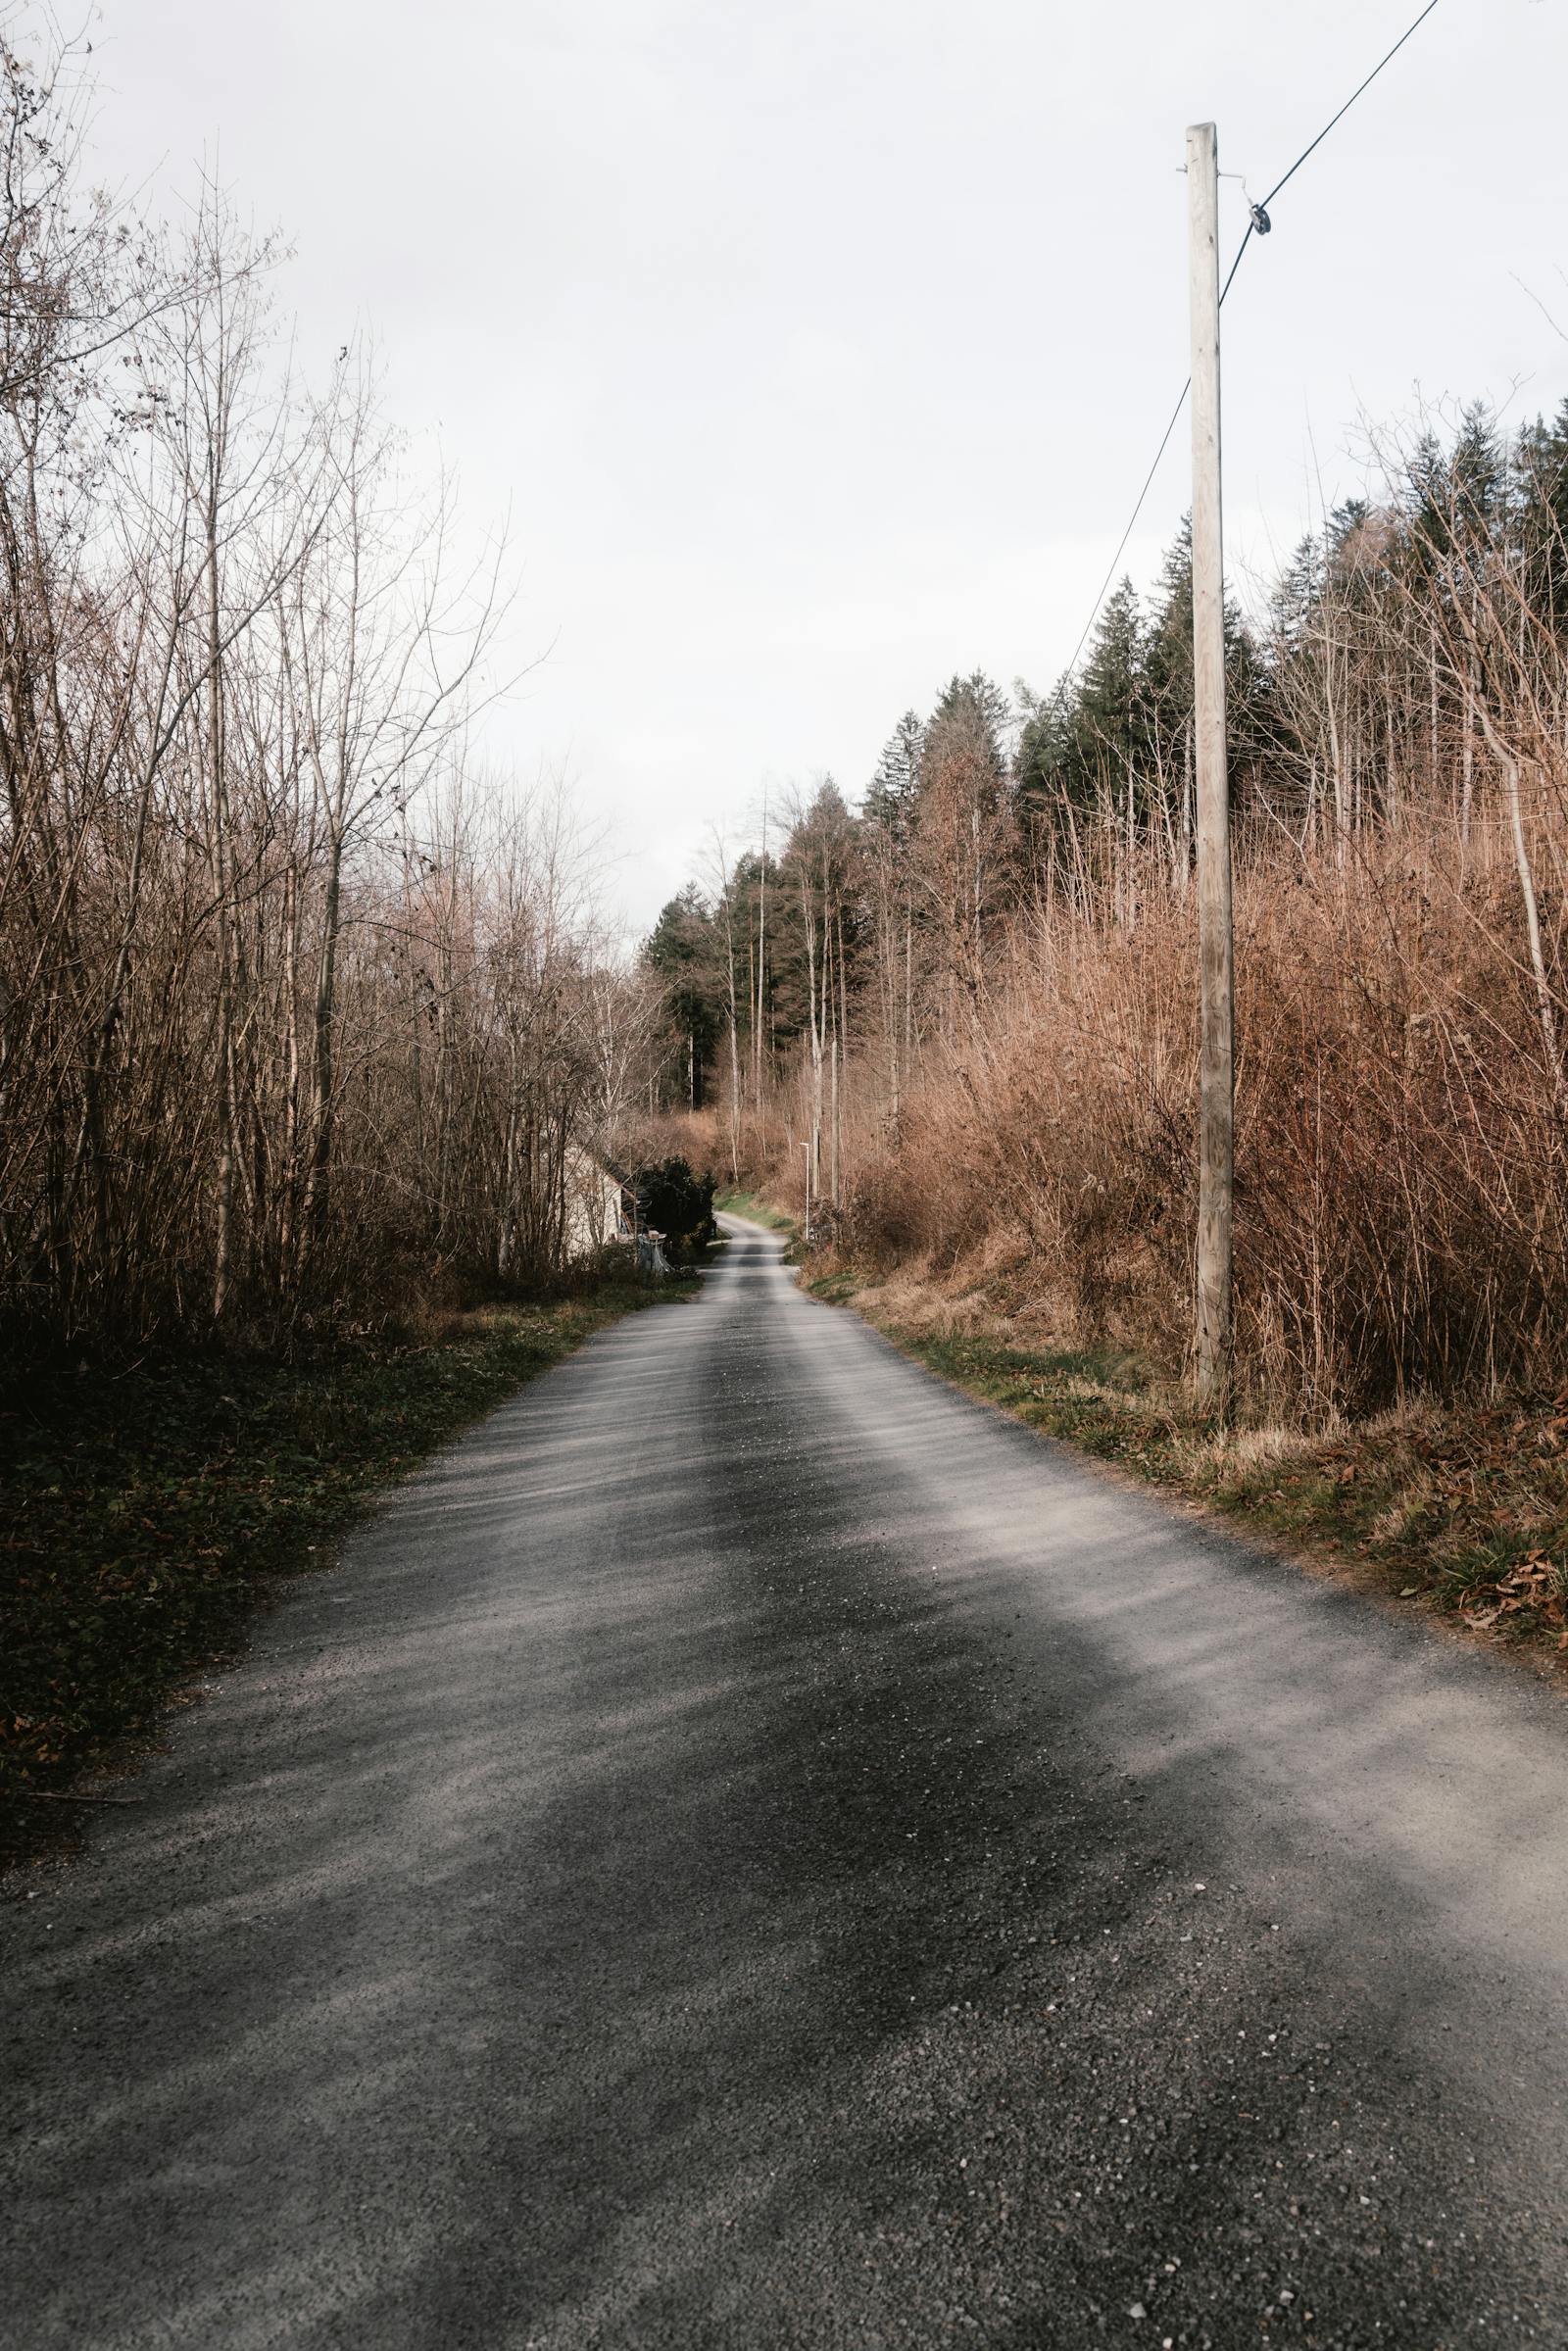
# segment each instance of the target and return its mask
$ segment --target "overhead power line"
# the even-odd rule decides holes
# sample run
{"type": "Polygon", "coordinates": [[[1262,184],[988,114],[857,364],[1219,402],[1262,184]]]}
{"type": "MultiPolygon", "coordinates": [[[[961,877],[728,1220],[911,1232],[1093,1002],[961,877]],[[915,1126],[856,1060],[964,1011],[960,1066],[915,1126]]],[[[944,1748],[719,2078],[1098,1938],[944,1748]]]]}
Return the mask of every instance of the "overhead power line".
{"type": "MultiPolygon", "coordinates": [[[[1441,0],[1431,0],[1260,202],[1250,204],[1249,223],[1218,299],[1223,307],[1253,237],[1271,233],[1270,207],[1296,174],[1437,8],[1441,0]]],[[[1190,377],[1180,394],[1065,673],[1071,677],[1096,623],[1191,391],[1190,377]]]]}
{"type": "Polygon", "coordinates": [[[1191,387],[1190,377],[1184,384],[1126,525],[1097,595],[1067,668],[1067,678],[1075,671],[1090,635],[1099,617],[1128,543],[1144,507],[1169,443],[1186,406],[1191,387]]]}
{"type": "Polygon", "coordinates": [[[1430,1],[1404,32],[1277,183],[1263,201],[1264,212],[1310,156],[1350,110],[1439,5],[1439,0],[1430,1]]]}

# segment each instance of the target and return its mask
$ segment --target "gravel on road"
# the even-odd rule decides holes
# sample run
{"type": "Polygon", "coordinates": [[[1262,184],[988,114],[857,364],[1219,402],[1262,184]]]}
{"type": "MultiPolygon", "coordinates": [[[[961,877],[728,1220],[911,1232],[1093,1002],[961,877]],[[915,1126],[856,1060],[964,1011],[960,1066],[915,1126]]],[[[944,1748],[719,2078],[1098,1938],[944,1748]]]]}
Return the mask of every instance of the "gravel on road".
{"type": "Polygon", "coordinates": [[[334,1571],[295,1590],[135,1785],[143,1803],[95,1818],[84,1856],[13,1881],[5,1898],[0,2334],[11,2350],[624,2351],[906,2346],[1449,2346],[1568,2343],[1568,2209],[1561,2143],[1568,2035],[1568,1725],[1550,1694],[1127,1490],[912,1367],[856,1318],[799,1295],[774,1237],[728,1220],[729,1247],[697,1304],[619,1324],[477,1428],[386,1502],[334,1571]]]}

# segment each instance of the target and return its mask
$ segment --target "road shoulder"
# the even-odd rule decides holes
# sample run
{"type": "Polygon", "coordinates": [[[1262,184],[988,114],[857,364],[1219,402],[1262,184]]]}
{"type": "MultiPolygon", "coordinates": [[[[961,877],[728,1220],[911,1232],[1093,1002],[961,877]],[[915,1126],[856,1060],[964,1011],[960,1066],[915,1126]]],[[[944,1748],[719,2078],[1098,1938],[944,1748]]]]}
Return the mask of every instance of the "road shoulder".
{"type": "Polygon", "coordinates": [[[692,1298],[696,1283],[681,1280],[654,1290],[619,1282],[563,1299],[491,1305],[453,1315],[418,1340],[373,1344],[313,1363],[212,1355],[96,1371],[66,1368],[17,1382],[0,1403],[0,1870],[58,1853],[101,1808],[139,1801],[129,1779],[174,1713],[199,1697],[201,1679],[236,1661],[261,1614],[296,1580],[335,1566],[343,1539],[369,1508],[463,1430],[629,1312],[692,1298]]]}
{"type": "Polygon", "coordinates": [[[1198,1417],[1183,1395],[1125,1347],[1057,1344],[1024,1329],[975,1297],[955,1298],[906,1273],[882,1281],[837,1256],[800,1270],[802,1290],[827,1304],[851,1308],[906,1355],[951,1385],[1073,1451],[1112,1478],[1158,1491],[1163,1499],[1403,1617],[1417,1616],[1439,1637],[1489,1649],[1534,1675],[1568,1690],[1568,1397],[1516,1398],[1488,1407],[1417,1397],[1396,1410],[1315,1432],[1258,1423],[1222,1429],[1198,1417]]]}

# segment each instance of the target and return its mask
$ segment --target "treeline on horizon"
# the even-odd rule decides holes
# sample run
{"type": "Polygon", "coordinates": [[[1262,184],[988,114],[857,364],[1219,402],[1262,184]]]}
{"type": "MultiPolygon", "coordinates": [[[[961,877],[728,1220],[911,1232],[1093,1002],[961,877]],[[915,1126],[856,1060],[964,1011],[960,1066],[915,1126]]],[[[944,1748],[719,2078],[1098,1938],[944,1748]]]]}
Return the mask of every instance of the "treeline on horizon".
{"type": "MultiPolygon", "coordinates": [[[[1564,632],[1568,627],[1568,409],[1509,433],[1479,404],[1384,458],[1380,494],[1344,503],[1293,554],[1255,619],[1228,613],[1231,783],[1237,860],[1239,1137],[1237,1236],[1242,1376],[1262,1399],[1316,1414],[1479,1382],[1559,1380],[1567,1372],[1564,1199],[1564,632]]],[[[830,778],[775,813],[769,837],[667,905],[643,952],[662,996],[662,1105],[704,1115],[726,1171],[803,1204],[808,1175],[819,1226],[863,1259],[974,1283],[1061,1329],[1122,1336],[1179,1369],[1191,1325],[1196,1045],[1191,560],[1184,529],[1147,601],[1125,579],[1106,604],[1083,668],[1047,696],[955,675],[930,712],[901,718],[856,809],[830,778]]]]}

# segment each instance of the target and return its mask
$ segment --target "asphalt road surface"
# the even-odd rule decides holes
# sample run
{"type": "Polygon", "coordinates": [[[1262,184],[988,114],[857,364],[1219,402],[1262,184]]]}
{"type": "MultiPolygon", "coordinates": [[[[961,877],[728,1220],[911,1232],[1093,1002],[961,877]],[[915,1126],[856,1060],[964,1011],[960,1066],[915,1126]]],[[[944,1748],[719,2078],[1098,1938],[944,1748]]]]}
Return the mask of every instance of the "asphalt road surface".
{"type": "Polygon", "coordinates": [[[84,1858],[14,1886],[4,1908],[0,2338],[11,2351],[507,2346],[507,2351],[906,2346],[1568,2344],[1564,2057],[1568,2042],[1568,1724],[1544,1692],[1111,1483],[909,1366],[855,1318],[798,1296],[771,1238],[739,1226],[703,1298],[608,1331],[442,1456],[361,1532],[341,1568],[297,1589],[137,1784],[141,1807],[97,1815],[84,1858]]]}

